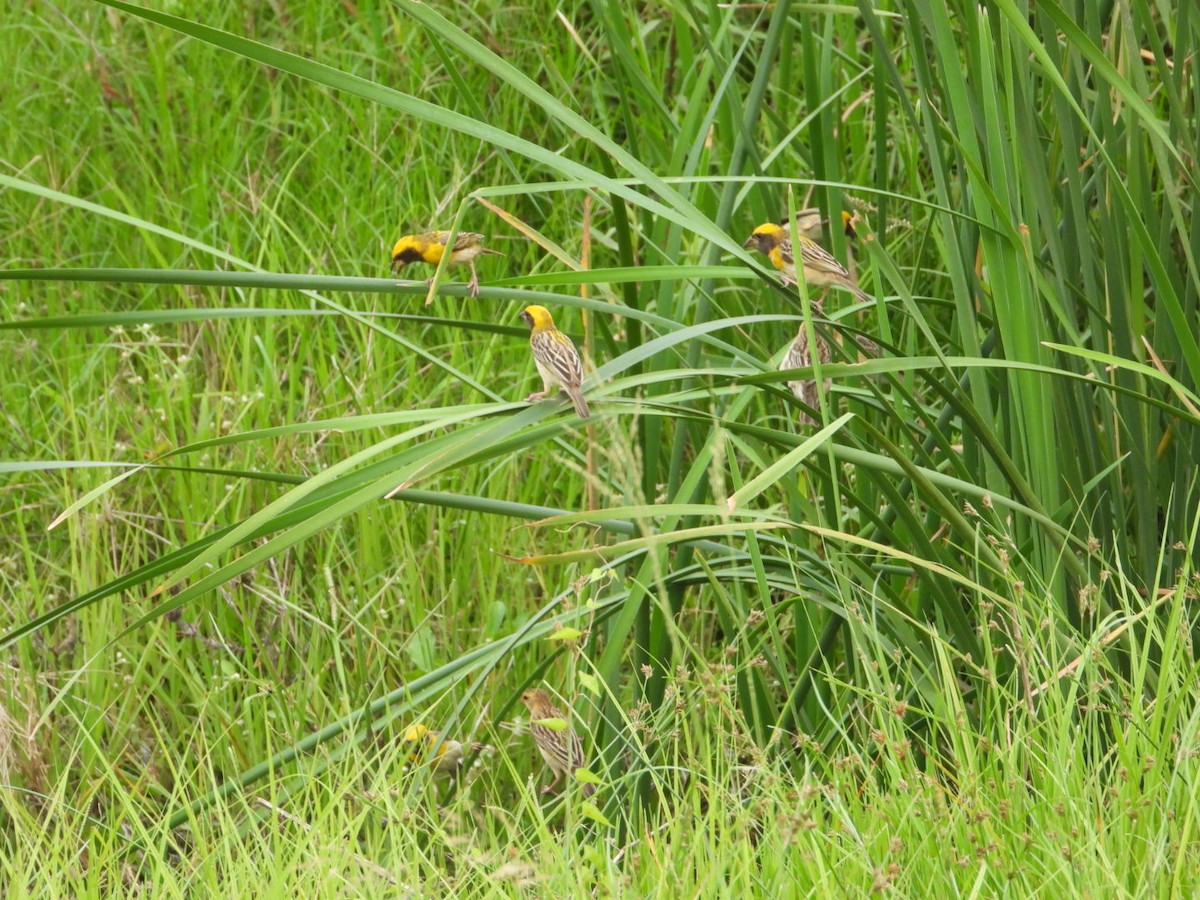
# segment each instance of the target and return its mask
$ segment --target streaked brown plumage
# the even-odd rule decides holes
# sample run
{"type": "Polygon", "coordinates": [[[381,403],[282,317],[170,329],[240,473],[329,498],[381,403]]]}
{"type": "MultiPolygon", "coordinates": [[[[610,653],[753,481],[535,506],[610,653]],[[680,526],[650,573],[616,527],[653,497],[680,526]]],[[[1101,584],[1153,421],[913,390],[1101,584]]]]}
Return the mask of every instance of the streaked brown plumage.
{"type": "MultiPolygon", "coordinates": [[[[546,691],[538,689],[530,689],[523,692],[520,699],[530,712],[530,730],[540,754],[555,775],[553,781],[542,789],[543,794],[552,792],[560,780],[567,776],[574,776],[576,769],[587,767],[581,740],[571,727],[569,716],[557,708],[546,691]],[[558,720],[565,724],[566,728],[556,729],[542,723],[548,720],[558,720]]],[[[595,785],[584,781],[581,788],[585,797],[591,796],[595,791],[595,785]]]]}
{"type": "MultiPolygon", "coordinates": [[[[821,241],[823,237],[823,230],[831,221],[827,218],[823,217],[820,209],[813,207],[797,211],[794,217],[798,234],[813,241],[821,241]]],[[[844,209],[841,215],[842,230],[846,237],[853,239],[857,237],[857,232],[854,225],[856,215],[844,209]]],[[[788,220],[784,219],[779,224],[788,230],[788,220]]]]}
{"type": "MultiPolygon", "coordinates": [[[[871,297],[859,288],[855,279],[841,263],[820,245],[802,234],[798,234],[804,277],[807,284],[815,287],[840,286],[849,289],[861,299],[872,302],[871,297]]],[[[743,243],[744,247],[762,252],[781,273],[784,285],[795,284],[797,275],[792,243],[788,229],[776,223],[766,223],[755,228],[751,236],[743,243]]]]}
{"type": "Polygon", "coordinates": [[[580,418],[589,418],[590,410],[582,392],[583,371],[581,358],[569,337],[555,327],[551,314],[544,307],[532,305],[527,307],[520,313],[520,318],[531,327],[530,344],[535,363],[543,382],[543,391],[531,394],[525,399],[530,402],[540,400],[549,395],[554,387],[561,387],[571,399],[580,418]]]}
{"type": "MultiPolygon", "coordinates": [[[[812,366],[812,357],[809,347],[807,324],[801,322],[796,336],[790,344],[779,365],[779,371],[812,366]]],[[[795,397],[814,409],[819,408],[816,379],[805,379],[786,382],[795,397]]],[[[831,360],[831,348],[829,342],[817,331],[816,338],[819,363],[824,364],[831,360]]],[[[811,424],[815,421],[808,413],[800,412],[800,421],[805,424],[811,424]]],[[[822,307],[817,303],[812,303],[813,316],[822,316],[822,307]]],[[[831,386],[831,379],[824,378],[824,389],[827,393],[831,386]]]]}

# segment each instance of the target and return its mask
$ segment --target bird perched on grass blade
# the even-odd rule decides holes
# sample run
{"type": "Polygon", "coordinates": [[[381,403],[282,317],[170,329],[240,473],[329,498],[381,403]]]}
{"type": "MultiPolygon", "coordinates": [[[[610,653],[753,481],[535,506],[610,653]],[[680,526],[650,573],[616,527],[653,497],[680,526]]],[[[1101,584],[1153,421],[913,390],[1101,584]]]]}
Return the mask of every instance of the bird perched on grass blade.
{"type": "MultiPolygon", "coordinates": [[[[568,716],[557,708],[546,691],[538,689],[529,689],[522,693],[520,700],[528,708],[530,715],[530,730],[540,754],[554,773],[554,780],[542,789],[542,794],[551,793],[562,777],[574,775],[577,769],[587,767],[581,740],[571,727],[568,716]]],[[[595,785],[585,781],[582,787],[583,795],[589,798],[595,791],[595,785]]]]}
{"type": "MultiPolygon", "coordinates": [[[[823,230],[830,220],[822,216],[820,209],[814,207],[796,211],[794,218],[798,234],[811,240],[818,241],[823,237],[823,230]]],[[[858,237],[854,226],[855,214],[843,209],[841,216],[843,232],[847,237],[852,239],[858,237]]],[[[779,223],[786,231],[788,227],[788,220],[784,219],[779,223]]]]}
{"type": "MultiPolygon", "coordinates": [[[[413,746],[408,758],[413,764],[432,763],[436,774],[452,776],[457,774],[462,764],[464,753],[464,747],[459,741],[448,738],[442,740],[438,733],[419,723],[414,723],[405,728],[403,739],[405,743],[413,746]]],[[[474,741],[469,747],[473,750],[478,751],[486,749],[486,745],[474,741]]]]}
{"type": "MultiPolygon", "coordinates": [[[[391,258],[392,274],[397,274],[408,264],[419,261],[438,266],[446,252],[450,231],[430,231],[420,234],[403,236],[394,245],[391,258]]],[[[458,232],[450,253],[448,266],[467,265],[471,272],[471,278],[467,285],[472,297],[478,297],[479,284],[474,259],[481,254],[502,255],[498,252],[483,247],[484,235],[470,232],[458,232]]]]}
{"type": "Polygon", "coordinates": [[[528,395],[527,401],[540,400],[549,395],[554,386],[561,387],[571,399],[580,418],[589,418],[590,411],[582,392],[582,361],[571,339],[556,328],[550,312],[542,306],[532,305],[525,308],[520,314],[520,318],[531,328],[530,345],[537,369],[543,380],[543,391],[528,395]]]}
{"type": "MultiPolygon", "coordinates": [[[[855,280],[841,263],[820,245],[798,233],[804,277],[807,284],[820,287],[839,286],[847,288],[864,300],[871,301],[871,297],[859,288],[855,280]]],[[[744,242],[743,247],[757,250],[765,254],[777,270],[783,274],[783,284],[788,285],[796,283],[796,266],[789,229],[776,223],[766,223],[756,227],[749,238],[744,242]]]]}
{"type": "MultiPolygon", "coordinates": [[[[796,336],[790,344],[779,365],[779,371],[811,366],[814,361],[809,349],[809,339],[806,323],[801,322],[796,336]]],[[[810,407],[817,409],[819,405],[816,381],[814,378],[786,382],[794,396],[810,407]]],[[[827,340],[818,333],[816,337],[818,363],[825,364],[831,361],[831,347],[827,340]]],[[[800,419],[801,423],[810,424],[814,421],[809,414],[801,412],[800,419]]],[[[814,303],[812,309],[814,315],[819,316],[823,314],[820,304],[814,303]]],[[[824,381],[824,389],[827,393],[831,386],[831,380],[827,378],[824,381]]]]}

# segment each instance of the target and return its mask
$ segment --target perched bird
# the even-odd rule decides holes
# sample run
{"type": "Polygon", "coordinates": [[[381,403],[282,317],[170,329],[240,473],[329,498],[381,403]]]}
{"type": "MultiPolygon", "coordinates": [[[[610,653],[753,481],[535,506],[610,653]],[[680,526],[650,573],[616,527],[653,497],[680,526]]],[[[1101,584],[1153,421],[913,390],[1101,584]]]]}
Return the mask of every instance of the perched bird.
{"type": "MultiPolygon", "coordinates": [[[[835,285],[847,288],[863,299],[869,301],[873,299],[858,287],[855,280],[841,263],[820,245],[802,234],[798,234],[805,281],[810,285],[821,287],[835,285]]],[[[771,262],[783,275],[783,283],[787,285],[796,283],[796,268],[789,228],[775,223],[765,223],[755,228],[750,237],[744,242],[743,247],[757,250],[765,254],[771,262]]]]}
{"type": "MultiPolygon", "coordinates": [[[[829,224],[829,219],[822,216],[820,209],[814,207],[797,211],[794,217],[798,234],[814,241],[820,241],[823,237],[823,228],[829,224]]],[[[855,215],[849,211],[843,210],[841,217],[844,235],[852,239],[858,237],[854,225],[855,215]]],[[[779,224],[787,229],[788,219],[783,219],[779,224]]]]}
{"type": "MultiPolygon", "coordinates": [[[[790,344],[779,365],[779,371],[811,366],[813,359],[809,349],[808,331],[805,323],[801,322],[796,336],[790,344]]],[[[815,409],[819,406],[816,379],[806,379],[786,382],[796,398],[815,409]]],[[[822,365],[831,361],[831,347],[827,340],[818,333],[816,337],[817,347],[817,359],[822,365]]],[[[806,413],[800,413],[800,422],[810,425],[814,420],[806,413]]],[[[823,313],[820,304],[813,303],[813,314],[818,316],[823,313]]],[[[824,389],[827,393],[831,386],[831,380],[827,378],[824,381],[824,389]]]]}
{"type": "MultiPolygon", "coordinates": [[[[406,727],[403,737],[405,743],[412,745],[412,750],[408,758],[412,764],[432,763],[437,774],[452,776],[457,774],[462,764],[464,753],[464,747],[460,742],[449,738],[442,739],[438,733],[419,723],[415,723],[406,727]]],[[[485,749],[486,745],[474,741],[469,747],[476,751],[485,749]]]]}
{"type": "Polygon", "coordinates": [[[580,418],[588,418],[590,414],[589,407],[582,393],[582,361],[571,339],[556,328],[550,312],[542,306],[532,305],[525,308],[520,314],[520,318],[531,328],[530,345],[537,369],[543,380],[543,391],[531,394],[526,398],[527,402],[541,400],[550,394],[552,388],[559,386],[569,395],[580,418]]]}
{"type": "MultiPolygon", "coordinates": [[[[555,707],[548,693],[539,689],[529,689],[522,693],[520,700],[529,710],[531,722],[530,730],[541,755],[554,774],[554,780],[542,789],[542,794],[551,793],[563,776],[573,776],[576,770],[586,766],[582,743],[579,737],[572,729],[567,715],[555,707]],[[556,719],[566,727],[555,728],[543,723],[556,719]]],[[[595,791],[595,784],[584,782],[582,787],[583,795],[589,798],[595,791]]]]}
{"type": "MultiPolygon", "coordinates": [[[[438,266],[445,254],[450,231],[430,231],[420,234],[402,236],[392,249],[391,266],[393,274],[397,274],[408,264],[419,261],[438,266]]],[[[479,283],[474,261],[480,254],[503,255],[496,251],[483,247],[484,235],[470,232],[458,232],[451,250],[448,266],[466,265],[470,268],[471,276],[468,287],[472,297],[478,296],[479,283]]]]}

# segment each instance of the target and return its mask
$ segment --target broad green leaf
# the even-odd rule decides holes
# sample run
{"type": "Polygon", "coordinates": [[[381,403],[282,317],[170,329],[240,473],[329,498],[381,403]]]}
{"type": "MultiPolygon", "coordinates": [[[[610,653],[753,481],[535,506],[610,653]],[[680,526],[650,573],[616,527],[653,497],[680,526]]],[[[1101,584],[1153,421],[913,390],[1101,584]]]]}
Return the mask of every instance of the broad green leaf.
{"type": "Polygon", "coordinates": [[[595,804],[587,800],[583,800],[580,804],[580,811],[585,817],[594,821],[601,825],[611,828],[612,824],[603,814],[595,804]]]}
{"type": "Polygon", "coordinates": [[[739,505],[749,502],[790,472],[836,433],[853,418],[853,413],[846,413],[830,424],[822,428],[758,475],[729,497],[727,501],[727,511],[733,513],[739,505]]]}

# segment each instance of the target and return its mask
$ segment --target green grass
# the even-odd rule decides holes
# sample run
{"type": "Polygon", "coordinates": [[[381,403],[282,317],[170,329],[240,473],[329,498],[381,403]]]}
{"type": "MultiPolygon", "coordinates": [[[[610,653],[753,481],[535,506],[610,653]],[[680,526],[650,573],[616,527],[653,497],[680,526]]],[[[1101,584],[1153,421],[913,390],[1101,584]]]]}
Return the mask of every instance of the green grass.
{"type": "Polygon", "coordinates": [[[526,894],[731,895],[1190,896],[1197,884],[1197,462],[1200,458],[1200,229],[1193,228],[1200,14],[1150,4],[883,1],[877,5],[505,4],[125,4],[60,0],[1,16],[0,163],[0,649],[0,880],[6,896],[526,894]],[[811,204],[860,212],[860,239],[828,238],[877,302],[831,293],[822,319],[738,246],[754,224],[811,204]],[[543,681],[571,703],[602,786],[593,805],[536,793],[546,778],[516,697],[543,681]],[[517,311],[544,303],[593,361],[587,427],[561,406],[519,402],[538,385],[517,311]],[[451,225],[491,235],[477,300],[447,271],[437,293],[387,277],[387,250],[400,232],[451,225]],[[806,428],[773,363],[803,320],[830,334],[868,333],[884,347],[874,361],[835,354],[817,428],[806,428]],[[415,721],[488,746],[456,784],[409,764],[402,726],[415,721]]]}

